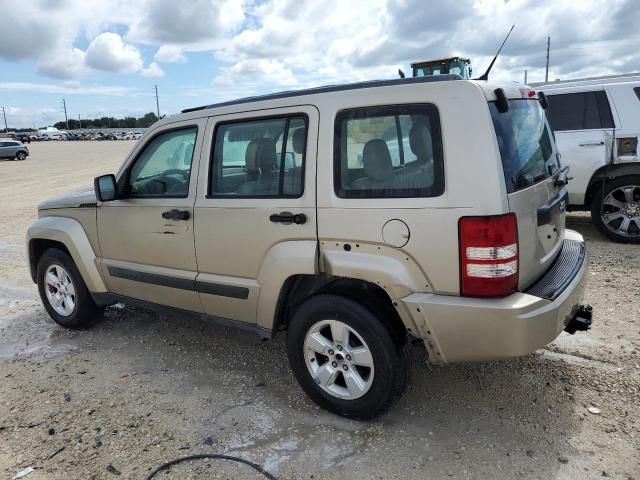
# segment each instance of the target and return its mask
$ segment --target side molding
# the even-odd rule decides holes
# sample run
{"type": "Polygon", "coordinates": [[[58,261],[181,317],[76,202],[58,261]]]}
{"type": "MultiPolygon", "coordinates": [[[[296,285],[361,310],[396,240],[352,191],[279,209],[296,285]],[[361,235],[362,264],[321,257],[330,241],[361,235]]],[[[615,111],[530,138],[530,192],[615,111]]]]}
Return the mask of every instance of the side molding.
{"type": "Polygon", "coordinates": [[[65,217],[50,216],[37,219],[27,231],[27,254],[30,263],[31,261],[30,254],[31,250],[30,245],[32,241],[42,239],[56,241],[65,245],[72,257],[90,292],[108,292],[96,264],[96,257],[85,232],[81,224],[76,220],[65,217]]]}
{"type": "Polygon", "coordinates": [[[317,274],[317,242],[309,240],[289,241],[276,244],[269,250],[262,263],[258,274],[257,281],[260,286],[257,309],[257,325],[272,331],[275,320],[275,314],[279,296],[283,285],[289,277],[299,274],[317,274]]]}

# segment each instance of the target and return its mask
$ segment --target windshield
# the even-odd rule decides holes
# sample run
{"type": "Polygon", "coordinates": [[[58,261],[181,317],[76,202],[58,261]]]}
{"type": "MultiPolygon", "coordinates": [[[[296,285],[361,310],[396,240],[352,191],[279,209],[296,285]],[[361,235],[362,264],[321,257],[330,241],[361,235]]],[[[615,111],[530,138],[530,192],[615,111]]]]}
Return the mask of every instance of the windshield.
{"type": "Polygon", "coordinates": [[[554,151],[552,137],[542,109],[538,100],[509,100],[509,110],[503,113],[499,112],[495,102],[490,102],[489,106],[499,146],[508,194],[528,187],[553,175],[559,168],[559,161],[554,151]]]}

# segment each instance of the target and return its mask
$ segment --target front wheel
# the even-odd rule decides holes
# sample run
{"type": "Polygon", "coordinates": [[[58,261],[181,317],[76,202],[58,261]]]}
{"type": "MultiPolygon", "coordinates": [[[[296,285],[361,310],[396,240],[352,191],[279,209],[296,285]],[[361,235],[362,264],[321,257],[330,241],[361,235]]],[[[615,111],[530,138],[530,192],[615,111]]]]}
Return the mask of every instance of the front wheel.
{"type": "Polygon", "coordinates": [[[26,153],[21,151],[16,153],[16,159],[22,161],[26,159],[26,153]]]}
{"type": "Polygon", "coordinates": [[[76,266],[70,256],[64,251],[53,248],[48,250],[40,257],[37,267],[37,281],[39,293],[44,306],[53,320],[62,326],[69,328],[81,328],[89,325],[94,318],[100,313],[100,309],[93,300],[76,266]]]}
{"type": "Polygon", "coordinates": [[[309,298],[295,312],[288,327],[287,348],[290,365],[297,380],[307,395],[324,409],[345,417],[366,420],[382,415],[404,392],[409,382],[410,345],[406,336],[399,338],[381,315],[357,302],[340,296],[324,294],[309,298]]]}
{"type": "Polygon", "coordinates": [[[601,185],[594,193],[591,205],[591,214],[592,220],[600,232],[608,238],[614,241],[626,243],[640,243],[640,175],[629,175],[605,182],[604,192],[601,185]]]}

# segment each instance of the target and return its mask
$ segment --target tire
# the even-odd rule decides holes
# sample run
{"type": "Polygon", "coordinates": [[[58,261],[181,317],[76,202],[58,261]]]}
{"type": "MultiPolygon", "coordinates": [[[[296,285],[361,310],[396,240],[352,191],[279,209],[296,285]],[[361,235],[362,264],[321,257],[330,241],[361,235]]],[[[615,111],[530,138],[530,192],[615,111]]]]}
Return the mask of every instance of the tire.
{"type": "Polygon", "coordinates": [[[291,368],[298,382],[307,395],[322,408],[344,417],[361,420],[370,420],[383,414],[400,398],[408,386],[410,371],[410,343],[406,334],[401,340],[382,315],[378,314],[376,310],[341,296],[330,294],[319,294],[308,299],[297,308],[290,320],[287,336],[287,352],[291,368]],[[332,341],[336,333],[347,341],[332,341]]]}
{"type": "Polygon", "coordinates": [[[21,161],[25,160],[27,156],[25,152],[21,151],[20,151],[16,153],[16,157],[15,158],[20,161],[21,161]]]}
{"type": "Polygon", "coordinates": [[[87,327],[102,311],[93,300],[80,273],[70,256],[65,252],[55,248],[46,250],[38,261],[37,270],[37,283],[41,300],[50,317],[57,323],[63,327],[75,329],[87,327]],[[53,306],[60,297],[65,297],[60,306],[53,306]],[[52,281],[57,279],[58,287],[52,287],[52,281]],[[46,277],[50,272],[53,277],[46,277]]]}
{"type": "Polygon", "coordinates": [[[640,244],[640,175],[629,175],[604,182],[604,193],[601,185],[594,191],[591,203],[591,214],[592,220],[597,229],[608,239],[618,242],[640,244]]]}

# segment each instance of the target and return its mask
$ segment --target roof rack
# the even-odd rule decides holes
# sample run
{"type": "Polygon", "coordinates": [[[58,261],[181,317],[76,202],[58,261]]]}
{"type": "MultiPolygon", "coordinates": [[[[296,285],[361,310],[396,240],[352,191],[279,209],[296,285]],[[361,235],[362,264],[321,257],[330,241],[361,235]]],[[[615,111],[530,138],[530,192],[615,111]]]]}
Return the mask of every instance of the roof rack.
{"type": "Polygon", "coordinates": [[[212,108],[231,106],[260,101],[272,100],[323,93],[369,88],[397,85],[420,83],[426,83],[458,80],[462,80],[461,76],[454,74],[431,76],[368,81],[339,85],[334,85],[318,87],[313,88],[281,92],[257,96],[248,97],[230,101],[190,108],[182,110],[181,113],[187,113],[212,108]]]}

